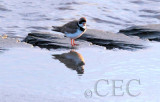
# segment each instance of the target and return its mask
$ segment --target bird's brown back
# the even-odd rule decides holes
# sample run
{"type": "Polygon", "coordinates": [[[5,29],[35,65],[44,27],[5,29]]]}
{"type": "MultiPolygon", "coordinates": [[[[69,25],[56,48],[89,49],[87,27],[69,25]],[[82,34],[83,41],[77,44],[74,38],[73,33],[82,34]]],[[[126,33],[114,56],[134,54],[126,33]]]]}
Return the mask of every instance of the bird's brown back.
{"type": "Polygon", "coordinates": [[[78,28],[77,23],[78,25],[78,21],[77,20],[73,20],[75,21],[72,21],[66,24],[61,27],[61,32],[66,33],[75,33],[76,32],[78,28]]]}

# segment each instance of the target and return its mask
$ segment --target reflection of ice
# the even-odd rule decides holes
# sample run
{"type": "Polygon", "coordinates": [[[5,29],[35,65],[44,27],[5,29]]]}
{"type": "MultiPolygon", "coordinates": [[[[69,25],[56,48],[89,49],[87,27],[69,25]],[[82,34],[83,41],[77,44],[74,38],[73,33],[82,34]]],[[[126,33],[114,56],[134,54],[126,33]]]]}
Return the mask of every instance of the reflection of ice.
{"type": "Polygon", "coordinates": [[[72,69],[72,70],[76,70],[78,74],[83,74],[84,72],[84,65],[85,63],[82,55],[79,53],[73,50],[69,51],[71,52],[61,54],[53,55],[55,59],[57,59],[62,63],[64,63],[66,67],[72,69]]]}

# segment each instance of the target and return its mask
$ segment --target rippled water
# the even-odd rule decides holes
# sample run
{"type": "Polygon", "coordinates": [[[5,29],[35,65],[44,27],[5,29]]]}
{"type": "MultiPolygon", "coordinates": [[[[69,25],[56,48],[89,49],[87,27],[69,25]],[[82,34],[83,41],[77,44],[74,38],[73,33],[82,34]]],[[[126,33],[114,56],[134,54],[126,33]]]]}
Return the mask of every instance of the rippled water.
{"type": "MultiPolygon", "coordinates": [[[[101,47],[95,47],[81,48],[74,51],[66,50],[49,50],[37,48],[23,48],[1,49],[0,50],[0,102],[53,102],[57,101],[64,102],[102,102],[106,101],[115,102],[155,102],[159,102],[160,88],[159,74],[160,72],[159,68],[160,56],[159,51],[160,47],[159,43],[150,42],[148,48],[132,52],[123,50],[105,50],[101,47]],[[127,95],[124,84],[122,90],[126,94],[122,97],[112,96],[112,88],[111,80],[123,80],[125,84],[130,79],[137,79],[141,80],[141,85],[133,87],[132,91],[140,91],[141,95],[137,97],[131,97],[127,95]],[[109,95],[105,97],[101,97],[96,94],[94,88],[96,82],[101,79],[105,79],[110,81],[109,89],[107,91],[105,86],[98,88],[104,94],[109,91],[109,95]],[[92,90],[92,96],[86,98],[86,90],[92,90]]],[[[71,20],[80,18],[81,16],[85,16],[88,20],[87,24],[89,28],[99,29],[109,31],[116,32],[120,29],[135,25],[155,24],[160,22],[160,0],[83,0],[85,1],[79,0],[0,0],[0,35],[5,33],[11,36],[16,36],[25,37],[29,32],[36,31],[45,31],[50,32],[51,26],[54,25],[61,25],[71,20]]]]}
{"type": "Polygon", "coordinates": [[[69,21],[74,19],[78,19],[83,16],[87,18],[88,20],[87,24],[88,28],[100,29],[102,30],[116,32],[120,29],[135,25],[155,24],[160,23],[160,1],[158,0],[0,0],[0,34],[6,33],[13,36],[26,36],[29,32],[36,31],[45,31],[50,32],[51,26],[54,25],[61,25],[69,21]]]}

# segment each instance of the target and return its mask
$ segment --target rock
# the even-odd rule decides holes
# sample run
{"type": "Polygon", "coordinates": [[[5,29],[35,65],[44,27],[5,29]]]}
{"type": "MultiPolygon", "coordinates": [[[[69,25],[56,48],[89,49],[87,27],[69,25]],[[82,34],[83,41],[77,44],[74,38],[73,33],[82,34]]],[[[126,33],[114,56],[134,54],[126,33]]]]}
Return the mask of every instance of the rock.
{"type": "Polygon", "coordinates": [[[10,48],[17,47],[30,47],[33,46],[24,42],[18,42],[18,39],[14,38],[5,37],[4,39],[3,35],[1,38],[0,36],[0,51],[10,48]]]}
{"type": "MultiPolygon", "coordinates": [[[[71,44],[69,43],[71,42],[69,38],[67,38],[62,35],[55,34],[43,32],[35,32],[33,33],[29,33],[27,37],[22,41],[24,41],[33,45],[34,46],[39,46],[40,48],[55,49],[63,48],[68,49],[72,48],[71,44]]],[[[88,46],[91,44],[85,41],[77,41],[74,43],[78,43],[80,46],[80,47],[84,46],[88,46]]]]}
{"type": "MultiPolygon", "coordinates": [[[[94,45],[103,46],[107,48],[108,49],[112,49],[116,48],[129,50],[140,49],[145,48],[144,43],[146,42],[136,37],[130,37],[123,34],[116,34],[114,33],[97,30],[92,29],[88,29],[80,38],[76,39],[76,44],[77,42],[80,46],[77,47],[85,47],[90,45],[91,42],[94,45]]],[[[52,49],[65,48],[65,49],[72,48],[70,44],[70,39],[65,37],[64,36],[63,34],[59,35],[61,34],[48,33],[40,32],[32,32],[34,33],[29,33],[27,37],[23,40],[26,42],[31,44],[35,46],[38,46],[42,48],[52,49]]]]}
{"type": "Polygon", "coordinates": [[[136,26],[130,27],[126,29],[120,30],[119,33],[122,33],[128,36],[137,36],[141,38],[142,39],[147,39],[151,41],[153,40],[156,41],[160,41],[160,24],[151,24],[153,25],[141,26],[136,26]]]}
{"type": "Polygon", "coordinates": [[[89,28],[86,32],[80,39],[82,39],[86,41],[90,42],[97,45],[106,47],[108,49],[112,49],[116,48],[129,50],[140,49],[144,48],[145,47],[144,45],[144,41],[140,39],[137,37],[130,37],[123,34],[117,34],[109,32],[98,30],[90,29],[89,28]]]}
{"type": "Polygon", "coordinates": [[[8,36],[9,35],[3,34],[2,37],[4,39],[6,39],[8,36]]]}

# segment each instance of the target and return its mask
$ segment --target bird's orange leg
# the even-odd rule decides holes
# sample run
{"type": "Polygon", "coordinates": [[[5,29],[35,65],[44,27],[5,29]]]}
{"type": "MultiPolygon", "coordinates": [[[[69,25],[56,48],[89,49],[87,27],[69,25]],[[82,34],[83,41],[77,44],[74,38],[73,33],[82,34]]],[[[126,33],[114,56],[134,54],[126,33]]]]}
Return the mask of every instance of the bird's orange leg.
{"type": "Polygon", "coordinates": [[[74,46],[73,41],[73,39],[71,39],[71,45],[74,46]]]}

